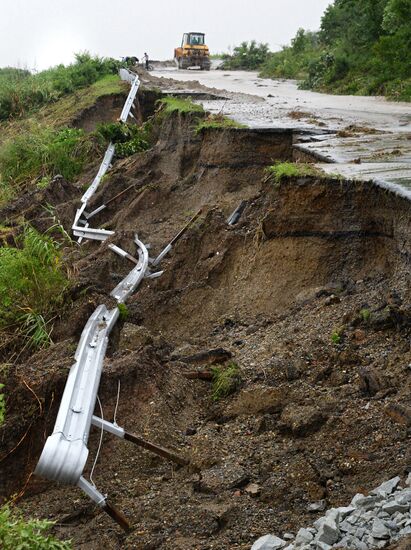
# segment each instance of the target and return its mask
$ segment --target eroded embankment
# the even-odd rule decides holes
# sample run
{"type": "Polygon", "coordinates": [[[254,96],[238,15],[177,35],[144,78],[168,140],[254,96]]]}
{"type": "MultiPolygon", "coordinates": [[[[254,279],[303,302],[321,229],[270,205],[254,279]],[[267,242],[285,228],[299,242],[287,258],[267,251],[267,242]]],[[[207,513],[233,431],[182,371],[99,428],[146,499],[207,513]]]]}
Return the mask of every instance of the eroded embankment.
{"type": "MultiPolygon", "coordinates": [[[[153,149],[118,162],[96,197],[96,205],[135,184],[98,216],[95,223],[116,230],[115,243],[134,253],[130,245],[134,230],[158,252],[197,209],[203,208],[203,216],[172,252],[162,278],[147,282],[129,302],[129,317],[113,336],[105,366],[100,394],[107,419],[113,414],[118,379],[122,382],[118,417],[128,429],[178,450],[192,459],[191,467],[173,471],[168,463],[106,436],[94,480],[135,523],[136,530],[126,537],[93,509],[77,490],[31,479],[20,507],[29,513],[62,520],[57,532],[74,540],[75,548],[160,548],[169,549],[248,548],[256,537],[271,531],[279,533],[313,522],[306,505],[324,497],[329,505],[346,503],[359,489],[365,491],[410,465],[406,453],[410,420],[408,365],[411,361],[409,341],[410,309],[409,279],[410,257],[409,202],[373,185],[315,178],[291,179],[277,185],[265,178],[264,166],[293,157],[291,132],[255,132],[248,130],[208,130],[196,135],[191,117],[175,116],[164,121],[153,149]],[[216,359],[234,361],[240,366],[241,382],[232,396],[213,401],[210,382],[193,378],[198,371],[205,371],[215,355],[192,356],[217,347],[227,350],[216,359]],[[225,220],[242,199],[248,202],[239,224],[229,227],[225,220]],[[138,193],[148,185],[143,198],[138,193]]],[[[2,494],[19,490],[32,470],[45,438],[51,428],[77,340],[86,319],[128,269],[106,246],[89,242],[70,254],[70,265],[78,282],[71,294],[72,304],[54,327],[54,346],[9,369],[7,422],[2,429],[2,494]]],[[[74,200],[64,198],[55,208],[63,216],[73,208],[74,200]]],[[[99,434],[94,431],[90,446],[96,448],[99,434]]]]}

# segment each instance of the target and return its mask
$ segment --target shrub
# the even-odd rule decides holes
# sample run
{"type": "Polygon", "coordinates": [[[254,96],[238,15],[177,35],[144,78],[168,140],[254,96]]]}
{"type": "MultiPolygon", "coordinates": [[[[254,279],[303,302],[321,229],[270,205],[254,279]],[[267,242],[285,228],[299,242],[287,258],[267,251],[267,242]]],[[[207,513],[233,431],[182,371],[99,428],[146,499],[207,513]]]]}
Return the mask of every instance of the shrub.
{"type": "Polygon", "coordinates": [[[46,533],[53,525],[52,521],[31,519],[27,521],[23,520],[20,515],[15,512],[13,513],[7,505],[0,508],[0,547],[5,550],[68,550],[72,549],[70,541],[61,541],[46,533]]]}
{"type": "Polygon", "coordinates": [[[125,303],[118,303],[117,306],[119,310],[119,320],[122,321],[126,321],[129,315],[129,311],[125,303]]]}
{"type": "Polygon", "coordinates": [[[7,330],[14,329],[22,336],[26,346],[36,348],[44,347],[50,343],[50,332],[49,323],[53,312],[62,301],[62,294],[67,285],[67,280],[62,268],[61,262],[60,245],[49,236],[40,234],[30,226],[25,226],[21,240],[21,249],[8,246],[0,248],[0,330],[7,330]]]}
{"type": "Polygon", "coordinates": [[[236,363],[232,362],[225,366],[212,368],[213,377],[212,382],[212,398],[216,401],[233,393],[238,387],[241,381],[239,367],[236,363]]]}
{"type": "Polygon", "coordinates": [[[147,123],[141,126],[117,122],[100,124],[97,130],[97,135],[103,138],[106,143],[110,142],[110,141],[116,145],[115,152],[117,158],[125,158],[139,152],[147,150],[150,146],[149,139],[150,127],[147,123]]]}
{"type": "Polygon", "coordinates": [[[243,42],[238,46],[234,48],[232,55],[227,54],[223,54],[223,62],[221,68],[228,70],[234,70],[238,69],[249,70],[255,70],[260,68],[262,64],[266,61],[269,55],[269,49],[268,44],[262,43],[257,44],[255,40],[248,42],[243,42]]]}

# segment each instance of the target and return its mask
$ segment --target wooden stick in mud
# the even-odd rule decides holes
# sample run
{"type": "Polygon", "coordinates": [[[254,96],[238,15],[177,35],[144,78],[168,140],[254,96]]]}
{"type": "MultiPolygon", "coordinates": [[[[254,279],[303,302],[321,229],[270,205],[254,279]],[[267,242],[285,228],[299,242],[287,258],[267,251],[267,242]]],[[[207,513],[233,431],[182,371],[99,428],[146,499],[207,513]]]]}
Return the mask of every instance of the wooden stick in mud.
{"type": "Polygon", "coordinates": [[[134,434],[126,432],[124,434],[124,439],[133,443],[136,445],[141,447],[160,456],[178,464],[181,466],[185,466],[189,464],[188,460],[161,446],[152,443],[134,434]]]}

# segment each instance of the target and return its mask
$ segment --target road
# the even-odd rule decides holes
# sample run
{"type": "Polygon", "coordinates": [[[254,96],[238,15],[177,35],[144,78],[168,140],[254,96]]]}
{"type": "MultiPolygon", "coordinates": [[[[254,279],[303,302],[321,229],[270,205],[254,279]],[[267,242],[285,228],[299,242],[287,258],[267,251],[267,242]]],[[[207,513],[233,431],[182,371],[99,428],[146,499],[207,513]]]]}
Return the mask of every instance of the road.
{"type": "Polygon", "coordinates": [[[356,96],[339,96],[298,89],[297,82],[288,80],[275,80],[259,78],[257,72],[212,70],[208,72],[202,71],[183,71],[172,68],[155,70],[152,74],[168,83],[172,79],[186,84],[185,92],[197,93],[205,87],[220,98],[200,100],[207,110],[214,113],[220,112],[250,127],[261,127],[292,128],[304,130],[313,130],[313,137],[296,146],[316,156],[325,170],[339,173],[346,178],[372,180],[379,184],[389,187],[411,199],[411,103],[393,102],[380,97],[356,96]],[[329,135],[315,135],[319,131],[327,132],[329,135]],[[337,169],[333,163],[338,163],[337,169]]]}

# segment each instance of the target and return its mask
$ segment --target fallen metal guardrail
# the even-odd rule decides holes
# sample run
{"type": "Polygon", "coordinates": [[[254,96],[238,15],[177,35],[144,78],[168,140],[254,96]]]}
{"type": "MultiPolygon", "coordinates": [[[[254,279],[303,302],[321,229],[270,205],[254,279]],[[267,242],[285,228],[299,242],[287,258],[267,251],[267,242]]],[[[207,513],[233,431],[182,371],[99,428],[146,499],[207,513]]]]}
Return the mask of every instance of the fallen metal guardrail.
{"type": "MultiPolygon", "coordinates": [[[[108,341],[109,335],[119,316],[119,307],[108,310],[105,305],[100,305],[91,316],[83,330],[75,356],[75,364],[71,367],[66,383],[53,432],[47,439],[34,473],[47,479],[78,486],[98,505],[103,509],[124,529],[130,529],[130,524],[123,514],[114,507],[92,482],[87,481],[82,475],[90,452],[87,446],[91,424],[157,454],[180,465],[187,465],[188,461],[174,452],[147,441],[137,435],[127,432],[116,424],[93,415],[108,341]]],[[[201,209],[170,242],[155,259],[149,258],[147,247],[135,234],[138,259],[114,244],[108,245],[111,250],[122,257],[131,261],[136,265],[120,283],[110,293],[120,305],[138,288],[144,278],[156,278],[164,272],[151,272],[151,268],[157,266],[192,224],[200,215],[201,209]]],[[[114,146],[110,143],[98,174],[92,185],[82,198],[82,205],[76,212],[73,224],[73,233],[81,239],[85,238],[104,241],[110,236],[115,235],[113,231],[89,228],[88,219],[107,206],[105,204],[88,214],[86,210],[88,201],[97,189],[102,177],[109,167],[114,151],[114,146]]],[[[133,80],[131,90],[122,113],[123,121],[128,117],[139,83],[137,75],[133,80]]],[[[127,80],[132,81],[129,71],[127,80]]]]}
{"type": "MultiPolygon", "coordinates": [[[[72,229],[74,235],[79,238],[79,243],[84,238],[103,241],[115,233],[107,230],[89,228],[89,219],[98,212],[95,211],[90,214],[86,213],[88,202],[95,193],[100,185],[103,178],[112,165],[112,161],[115,153],[115,145],[110,142],[106,150],[104,157],[97,174],[90,186],[81,198],[81,207],[77,210],[73,224],[72,229]]],[[[140,85],[139,76],[126,69],[120,69],[119,74],[121,79],[130,83],[131,87],[119,118],[119,122],[126,123],[129,116],[135,118],[131,111],[134,101],[140,85]]]]}

